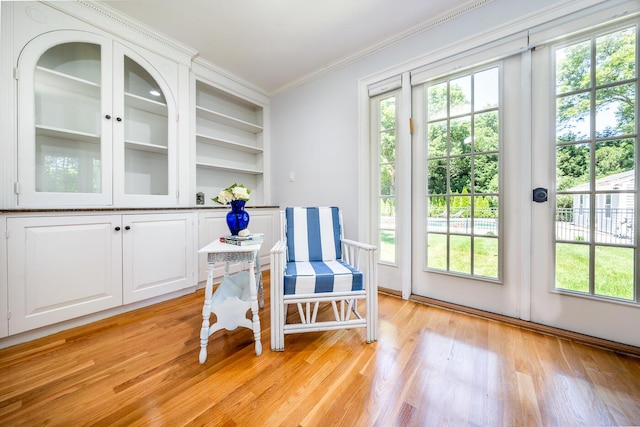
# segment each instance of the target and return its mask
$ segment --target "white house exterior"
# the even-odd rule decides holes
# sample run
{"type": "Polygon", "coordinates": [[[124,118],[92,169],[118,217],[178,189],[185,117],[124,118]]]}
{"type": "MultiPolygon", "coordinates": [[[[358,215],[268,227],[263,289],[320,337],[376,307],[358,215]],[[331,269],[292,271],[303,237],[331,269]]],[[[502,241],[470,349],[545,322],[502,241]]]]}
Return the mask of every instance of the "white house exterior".
{"type": "MultiPolygon", "coordinates": [[[[615,243],[615,239],[633,239],[633,220],[635,205],[634,195],[623,191],[635,189],[635,169],[612,175],[596,180],[595,184],[597,193],[595,203],[595,231],[599,236],[596,240],[606,242],[615,243]]],[[[590,193],[589,182],[569,189],[568,191],[575,192],[573,196],[573,208],[570,209],[572,226],[588,231],[590,224],[590,193]]]]}

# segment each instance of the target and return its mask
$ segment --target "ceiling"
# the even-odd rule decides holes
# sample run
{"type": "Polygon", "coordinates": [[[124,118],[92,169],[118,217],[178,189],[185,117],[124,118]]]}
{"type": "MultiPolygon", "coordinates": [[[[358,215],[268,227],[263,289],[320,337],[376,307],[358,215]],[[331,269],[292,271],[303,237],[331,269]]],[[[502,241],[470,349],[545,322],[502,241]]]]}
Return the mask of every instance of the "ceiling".
{"type": "Polygon", "coordinates": [[[272,94],[363,56],[443,19],[490,0],[242,0],[111,0],[103,2],[142,23],[198,51],[201,58],[248,83],[266,94],[272,94]]]}

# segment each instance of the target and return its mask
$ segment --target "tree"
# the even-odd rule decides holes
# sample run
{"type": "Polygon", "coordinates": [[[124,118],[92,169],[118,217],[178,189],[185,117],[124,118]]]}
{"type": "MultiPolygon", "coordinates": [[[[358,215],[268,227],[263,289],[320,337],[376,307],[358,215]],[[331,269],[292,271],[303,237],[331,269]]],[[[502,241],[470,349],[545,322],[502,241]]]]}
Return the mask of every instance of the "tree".
{"type": "Polygon", "coordinates": [[[558,190],[565,190],[590,181],[590,151],[595,150],[595,179],[634,169],[635,144],[633,139],[618,139],[622,136],[635,134],[635,83],[628,82],[636,77],[635,61],[636,55],[636,30],[632,27],[598,37],[595,41],[595,53],[592,59],[592,44],[589,40],[565,47],[556,52],[557,65],[556,70],[557,116],[556,132],[558,142],[565,143],[558,148],[556,157],[558,190]],[[595,137],[606,140],[602,142],[589,142],[590,122],[595,117],[595,137]],[[593,112],[591,105],[590,90],[596,88],[593,112]],[[595,82],[591,81],[591,68],[595,66],[595,82]]]}
{"type": "MultiPolygon", "coordinates": [[[[447,194],[447,155],[449,155],[448,164],[449,194],[460,194],[473,188],[475,193],[498,193],[499,167],[497,151],[499,146],[499,123],[497,109],[472,114],[470,106],[467,108],[469,113],[447,121],[447,102],[463,110],[471,103],[462,87],[452,84],[441,83],[428,88],[428,117],[429,123],[427,128],[428,154],[429,160],[428,164],[429,174],[428,178],[429,194],[447,194]],[[471,167],[472,159],[474,163],[473,176],[471,167]]],[[[470,74],[467,78],[472,79],[470,74]]]]}

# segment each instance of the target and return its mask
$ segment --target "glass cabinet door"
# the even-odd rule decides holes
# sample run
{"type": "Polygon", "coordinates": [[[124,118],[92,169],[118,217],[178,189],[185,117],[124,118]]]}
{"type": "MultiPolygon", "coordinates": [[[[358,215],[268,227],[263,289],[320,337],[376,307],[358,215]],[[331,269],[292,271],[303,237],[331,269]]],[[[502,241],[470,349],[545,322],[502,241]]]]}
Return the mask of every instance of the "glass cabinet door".
{"type": "Polygon", "coordinates": [[[36,192],[85,193],[101,193],[101,177],[100,86],[100,45],[85,43],[65,43],[50,48],[42,55],[37,63],[34,82],[35,90],[35,110],[36,192]]]}
{"type": "Polygon", "coordinates": [[[49,35],[36,38],[26,47],[21,55],[18,71],[19,114],[18,173],[18,204],[24,206],[37,206],[105,205],[111,203],[111,145],[107,141],[111,139],[110,108],[111,76],[103,58],[111,56],[111,45],[103,43],[103,38],[89,36],[79,41],[77,37],[62,34],[54,36],[49,35]]]}
{"type": "Polygon", "coordinates": [[[114,107],[118,112],[114,128],[114,200],[116,204],[130,206],[143,206],[173,205],[177,204],[177,174],[176,157],[177,125],[176,103],[166,82],[153,64],[132,50],[119,44],[114,44],[114,107]]]}
{"type": "MultiPolygon", "coordinates": [[[[19,122],[18,127],[18,205],[26,207],[55,206],[63,207],[104,206],[165,206],[177,204],[177,123],[176,102],[169,86],[151,62],[129,48],[101,36],[72,31],[59,31],[37,37],[25,47],[18,63],[19,122]]],[[[171,71],[170,66],[161,61],[158,68],[171,71]]]]}
{"type": "Polygon", "coordinates": [[[124,61],[124,193],[128,195],[168,195],[169,188],[168,181],[168,109],[164,94],[159,85],[147,71],[126,55],[124,61]]]}

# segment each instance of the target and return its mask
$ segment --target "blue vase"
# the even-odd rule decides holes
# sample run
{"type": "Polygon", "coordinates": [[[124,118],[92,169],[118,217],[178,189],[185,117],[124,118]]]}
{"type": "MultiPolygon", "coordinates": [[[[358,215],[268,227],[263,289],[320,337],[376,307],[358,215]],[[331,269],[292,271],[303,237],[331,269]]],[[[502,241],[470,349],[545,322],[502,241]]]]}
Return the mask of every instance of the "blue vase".
{"type": "Polygon", "coordinates": [[[231,235],[237,235],[239,231],[246,229],[248,226],[250,218],[249,214],[244,210],[246,201],[237,200],[230,202],[231,206],[231,211],[227,214],[226,219],[227,224],[230,231],[231,235]]]}

